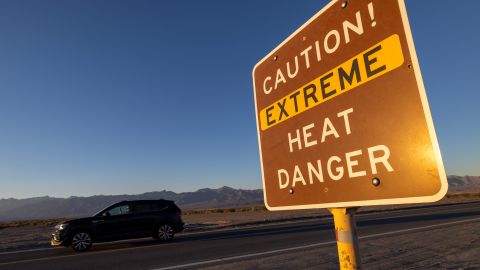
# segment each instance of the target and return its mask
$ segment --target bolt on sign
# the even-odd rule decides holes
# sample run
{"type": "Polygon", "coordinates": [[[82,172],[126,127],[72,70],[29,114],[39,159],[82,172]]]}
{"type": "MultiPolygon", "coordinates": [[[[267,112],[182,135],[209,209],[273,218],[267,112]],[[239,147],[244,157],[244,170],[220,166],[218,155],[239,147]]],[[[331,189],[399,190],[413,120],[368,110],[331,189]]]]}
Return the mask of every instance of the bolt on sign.
{"type": "Polygon", "coordinates": [[[421,75],[403,0],[354,0],[350,1],[332,1],[258,63],[253,71],[255,106],[266,208],[275,210],[364,206],[438,201],[446,194],[448,185],[421,75]]]}

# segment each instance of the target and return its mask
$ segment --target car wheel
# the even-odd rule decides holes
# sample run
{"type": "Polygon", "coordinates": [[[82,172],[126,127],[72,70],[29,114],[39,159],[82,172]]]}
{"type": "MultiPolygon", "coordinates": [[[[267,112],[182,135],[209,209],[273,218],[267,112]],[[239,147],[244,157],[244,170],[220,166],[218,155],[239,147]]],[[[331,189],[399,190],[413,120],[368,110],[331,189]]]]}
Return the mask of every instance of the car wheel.
{"type": "Polygon", "coordinates": [[[172,227],[170,225],[166,224],[163,224],[159,226],[156,233],[156,238],[157,238],[162,241],[169,241],[173,239],[174,235],[174,231],[172,227]]]}
{"type": "Polygon", "coordinates": [[[90,233],[84,231],[80,231],[73,234],[71,242],[71,248],[75,251],[80,252],[85,251],[91,248],[93,242],[90,233]]]}

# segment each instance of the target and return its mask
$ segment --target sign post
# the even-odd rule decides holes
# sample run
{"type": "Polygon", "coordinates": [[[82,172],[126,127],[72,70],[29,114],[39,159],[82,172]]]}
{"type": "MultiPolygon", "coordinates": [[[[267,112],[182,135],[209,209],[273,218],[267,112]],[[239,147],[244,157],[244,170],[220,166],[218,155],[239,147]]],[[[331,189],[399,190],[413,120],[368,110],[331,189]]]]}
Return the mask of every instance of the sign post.
{"type": "MultiPolygon", "coordinates": [[[[330,208],[335,220],[337,232],[342,232],[344,227],[354,232],[353,208],[363,206],[434,202],[439,200],[447,193],[448,185],[416,54],[405,6],[403,0],[333,0],[260,61],[253,69],[254,96],[265,205],[270,210],[287,210],[321,208],[330,208]]],[[[355,243],[356,235],[351,233],[352,249],[339,240],[339,250],[351,250],[348,257],[356,268],[360,265],[355,243]]]]}
{"type": "Polygon", "coordinates": [[[355,216],[356,208],[330,208],[329,210],[332,214],[334,218],[335,232],[336,237],[339,260],[340,269],[344,270],[357,269],[361,269],[361,263],[356,230],[356,225],[355,216]]]}

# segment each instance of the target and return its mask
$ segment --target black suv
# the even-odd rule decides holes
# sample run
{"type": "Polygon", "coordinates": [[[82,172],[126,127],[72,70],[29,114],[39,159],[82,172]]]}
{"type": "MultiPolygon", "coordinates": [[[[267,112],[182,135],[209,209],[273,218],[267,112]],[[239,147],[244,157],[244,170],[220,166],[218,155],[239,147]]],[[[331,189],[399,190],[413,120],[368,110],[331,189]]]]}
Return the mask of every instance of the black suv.
{"type": "Polygon", "coordinates": [[[172,201],[159,199],[161,200],[149,200],[123,201],[110,206],[91,217],[69,220],[55,226],[55,231],[52,235],[51,242],[51,246],[71,246],[74,251],[85,251],[89,249],[94,242],[101,242],[148,237],[153,237],[162,241],[168,241],[173,239],[175,233],[182,231],[184,223],[181,218],[181,210],[172,201]]]}

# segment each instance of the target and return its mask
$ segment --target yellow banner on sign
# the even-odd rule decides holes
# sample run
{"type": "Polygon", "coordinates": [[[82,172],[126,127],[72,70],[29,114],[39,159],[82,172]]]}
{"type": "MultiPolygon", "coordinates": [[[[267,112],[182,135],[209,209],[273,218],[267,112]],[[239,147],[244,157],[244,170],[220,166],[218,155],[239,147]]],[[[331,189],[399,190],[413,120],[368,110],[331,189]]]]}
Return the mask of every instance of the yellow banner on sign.
{"type": "Polygon", "coordinates": [[[404,61],[399,36],[395,34],[382,41],[313,80],[286,96],[263,109],[260,113],[260,121],[261,129],[265,130],[290,118],[344,93],[354,88],[389,72],[397,68],[402,65],[404,61]]]}

